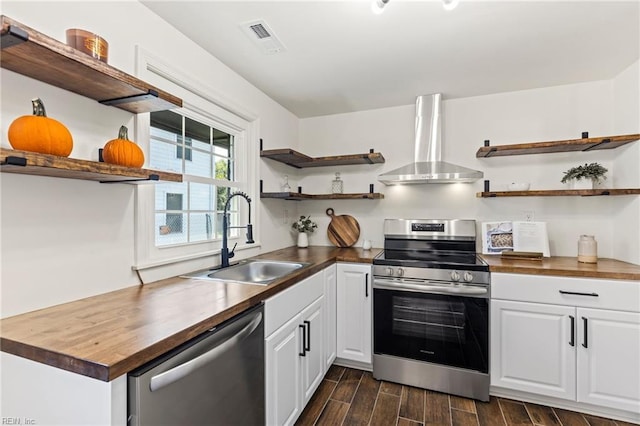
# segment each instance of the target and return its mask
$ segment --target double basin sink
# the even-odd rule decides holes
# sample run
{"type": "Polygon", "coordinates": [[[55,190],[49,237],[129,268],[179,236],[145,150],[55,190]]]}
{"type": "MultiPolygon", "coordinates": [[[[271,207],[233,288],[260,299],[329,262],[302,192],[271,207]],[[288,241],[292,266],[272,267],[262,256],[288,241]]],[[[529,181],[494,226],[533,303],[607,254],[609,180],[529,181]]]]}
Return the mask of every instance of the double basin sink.
{"type": "Polygon", "coordinates": [[[203,279],[224,282],[229,282],[259,285],[268,285],[275,281],[288,275],[310,264],[308,263],[265,260],[243,260],[237,264],[221,269],[211,269],[195,272],[181,276],[182,278],[203,279]]]}

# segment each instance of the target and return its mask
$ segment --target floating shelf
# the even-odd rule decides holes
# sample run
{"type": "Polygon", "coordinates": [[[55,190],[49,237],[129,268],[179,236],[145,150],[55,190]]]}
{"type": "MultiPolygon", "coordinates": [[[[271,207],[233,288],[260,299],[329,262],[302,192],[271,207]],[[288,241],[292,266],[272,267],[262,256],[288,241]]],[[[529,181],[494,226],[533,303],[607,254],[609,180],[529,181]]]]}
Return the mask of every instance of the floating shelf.
{"type": "Polygon", "coordinates": [[[182,175],[178,174],[137,168],[132,168],[111,164],[30,152],[0,148],[0,172],[75,179],[97,181],[103,183],[141,183],[157,181],[163,181],[182,182],[182,175]]]}
{"type": "Polygon", "coordinates": [[[325,200],[330,199],[334,200],[345,199],[383,199],[384,195],[380,193],[363,193],[323,194],[308,194],[289,192],[261,192],[260,198],[266,198],[290,200],[325,200]]]}
{"type": "Polygon", "coordinates": [[[338,156],[316,157],[311,157],[291,149],[275,149],[273,150],[263,150],[259,153],[261,157],[268,158],[288,165],[295,168],[301,168],[350,165],[371,164],[385,163],[385,159],[381,153],[373,152],[362,154],[342,155],[338,156]]]}
{"type": "Polygon", "coordinates": [[[182,106],[182,100],[117,69],[65,44],[1,14],[0,44],[1,48],[0,63],[1,67],[93,99],[103,104],[113,106],[134,113],[139,113],[166,110],[182,106]]]}
{"type": "Polygon", "coordinates": [[[502,191],[480,192],[475,195],[479,198],[510,197],[535,197],[540,196],[544,197],[553,196],[606,196],[629,195],[640,194],[640,188],[632,188],[628,189],[604,189],[582,190],[539,190],[517,191],[502,191]]]}
{"type": "Polygon", "coordinates": [[[476,157],[481,158],[503,156],[534,154],[551,153],[614,149],[626,144],[640,140],[640,134],[624,135],[566,140],[544,142],[491,146],[480,147],[476,153],[476,157]]]}

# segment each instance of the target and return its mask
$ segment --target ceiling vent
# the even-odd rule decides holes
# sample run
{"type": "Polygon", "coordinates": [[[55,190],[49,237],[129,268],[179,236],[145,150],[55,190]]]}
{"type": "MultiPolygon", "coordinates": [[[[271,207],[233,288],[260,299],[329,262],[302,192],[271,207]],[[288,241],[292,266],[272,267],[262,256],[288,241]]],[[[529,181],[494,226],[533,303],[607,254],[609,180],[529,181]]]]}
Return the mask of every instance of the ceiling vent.
{"type": "Polygon", "coordinates": [[[242,24],[241,28],[245,34],[249,37],[254,44],[259,47],[262,52],[268,55],[284,52],[286,49],[280,40],[276,36],[272,29],[267,24],[264,20],[257,20],[242,24]]]}

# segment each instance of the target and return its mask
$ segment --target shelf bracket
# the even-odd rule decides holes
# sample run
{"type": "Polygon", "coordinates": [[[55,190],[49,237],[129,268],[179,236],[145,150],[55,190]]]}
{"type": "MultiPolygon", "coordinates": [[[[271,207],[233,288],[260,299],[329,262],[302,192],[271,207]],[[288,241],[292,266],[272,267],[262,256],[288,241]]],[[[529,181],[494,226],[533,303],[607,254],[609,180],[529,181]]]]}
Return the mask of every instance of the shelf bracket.
{"type": "Polygon", "coordinates": [[[159,175],[155,174],[150,174],[147,178],[129,179],[116,180],[104,181],[99,181],[100,183],[105,184],[126,183],[138,182],[151,181],[159,181],[159,175]]]}
{"type": "Polygon", "coordinates": [[[11,156],[7,156],[4,163],[0,164],[0,166],[6,166],[4,165],[13,166],[17,166],[26,167],[27,165],[27,159],[22,157],[11,156]]]}
{"type": "Polygon", "coordinates": [[[611,139],[607,138],[606,138],[601,141],[590,146],[582,150],[582,152],[591,151],[589,150],[595,149],[601,145],[611,143],[611,139]]]}
{"type": "Polygon", "coordinates": [[[1,35],[0,39],[0,43],[1,49],[8,48],[25,42],[29,40],[28,33],[22,29],[18,27],[13,26],[9,26],[7,32],[1,35]]]}
{"type": "Polygon", "coordinates": [[[114,106],[131,103],[145,101],[150,99],[154,99],[160,97],[157,91],[150,88],[146,94],[141,94],[112,99],[99,101],[102,105],[114,106]]]}

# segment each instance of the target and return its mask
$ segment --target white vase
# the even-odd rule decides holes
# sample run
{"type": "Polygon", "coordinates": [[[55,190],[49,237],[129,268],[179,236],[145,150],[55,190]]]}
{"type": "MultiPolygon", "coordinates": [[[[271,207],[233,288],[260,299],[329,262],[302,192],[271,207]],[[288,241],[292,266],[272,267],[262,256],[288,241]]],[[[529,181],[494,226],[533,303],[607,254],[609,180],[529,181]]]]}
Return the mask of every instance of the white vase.
{"type": "Polygon", "coordinates": [[[304,232],[299,232],[298,235],[297,247],[304,248],[308,247],[309,243],[308,242],[308,235],[304,232]]]}
{"type": "Polygon", "coordinates": [[[594,188],[594,183],[592,179],[581,179],[579,180],[573,179],[569,181],[569,185],[570,189],[575,190],[589,190],[594,188]]]}

